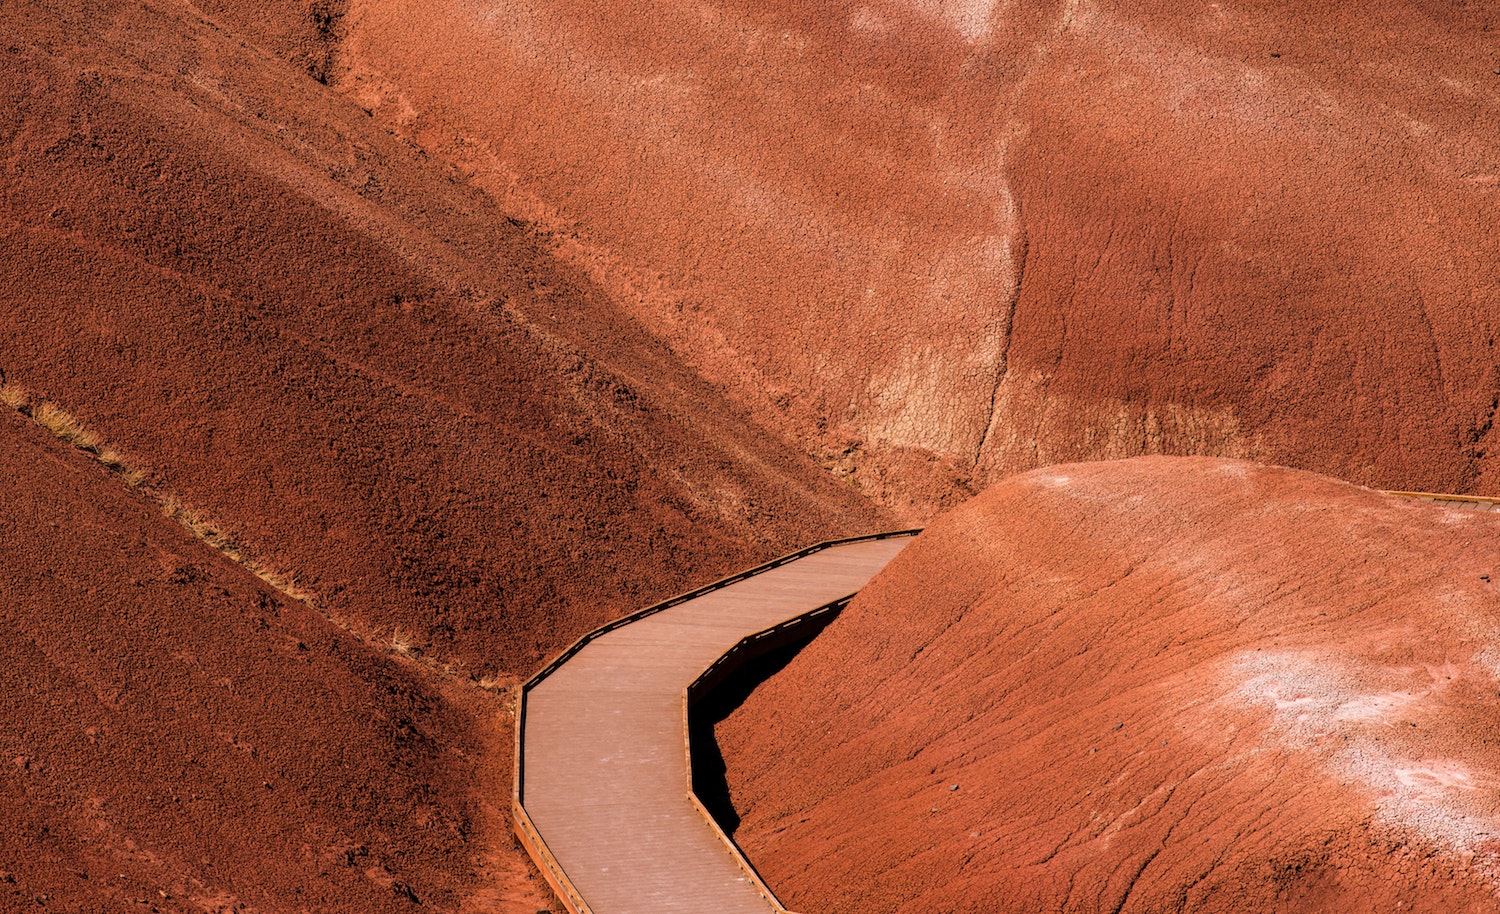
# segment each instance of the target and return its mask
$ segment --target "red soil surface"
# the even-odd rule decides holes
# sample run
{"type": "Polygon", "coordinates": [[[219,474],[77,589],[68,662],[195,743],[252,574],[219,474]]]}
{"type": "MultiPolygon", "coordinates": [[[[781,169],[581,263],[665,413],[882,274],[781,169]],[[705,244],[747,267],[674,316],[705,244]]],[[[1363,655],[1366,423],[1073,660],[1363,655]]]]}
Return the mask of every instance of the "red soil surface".
{"type": "Polygon", "coordinates": [[[505,818],[482,798],[509,758],[509,744],[497,734],[505,706],[493,694],[434,680],[425,669],[374,650],[216,554],[84,457],[13,412],[0,415],[0,627],[0,670],[0,910],[90,912],[411,911],[468,909],[505,892],[510,910],[534,911],[547,903],[510,847],[505,818]]]}
{"type": "Polygon", "coordinates": [[[836,622],[718,728],[733,796],[743,819],[737,839],[790,908],[806,911],[1500,911],[1500,762],[1493,735],[1499,725],[1500,517],[1393,497],[1302,472],[1231,461],[1159,458],[1054,467],[1009,479],[933,525],[867,587],[836,622]]]}
{"type": "Polygon", "coordinates": [[[502,200],[557,232],[561,250],[611,287],[646,325],[755,411],[874,493],[916,512],[1011,472],[1047,463],[1158,452],[1260,457],[1383,487],[1500,490],[1496,324],[1500,309],[1500,225],[1492,216],[1500,189],[1500,11],[1491,3],[1392,0],[1371,4],[1050,0],[582,3],[575,0],[355,0],[335,73],[340,91],[502,200]]]}
{"type": "Polygon", "coordinates": [[[336,57],[340,10],[334,5],[80,1],[0,5],[0,381],[62,405],[148,476],[138,491],[12,411],[0,408],[0,613],[8,624],[0,723],[0,910],[46,897],[37,910],[141,910],[352,911],[424,910],[534,912],[550,898],[499,820],[510,790],[509,686],[586,629],[623,612],[818,539],[890,526],[858,493],[764,431],[622,312],[609,292],[554,255],[545,237],[317,81],[336,57]],[[269,589],[161,515],[151,499],[176,497],[222,528],[256,561],[295,581],[310,603],[269,589]],[[398,634],[425,663],[390,656],[398,634]]]}
{"type": "Polygon", "coordinates": [[[405,629],[428,654],[478,673],[521,673],[589,627],[682,588],[820,538],[879,526],[877,511],[802,455],[775,443],[630,321],[606,294],[548,252],[533,233],[292,65],[271,56],[213,18],[176,5],[84,4],[0,11],[6,66],[0,69],[0,115],[7,156],[0,191],[0,373],[80,416],[173,494],[222,523],[265,562],[293,576],[328,612],[369,633],[405,629]]]}
{"type": "Polygon", "coordinates": [[[1496,316],[1499,312],[1496,13],[1477,3],[1387,2],[1374,7],[990,2],[630,4],[376,0],[62,0],[0,4],[0,379],[73,412],[147,478],[140,490],[0,409],[0,531],[0,607],[11,624],[0,733],[6,756],[0,890],[56,908],[113,911],[137,897],[166,910],[380,910],[416,899],[434,910],[534,910],[546,895],[492,819],[507,786],[509,723],[496,696],[585,629],[654,599],[818,539],[895,525],[887,512],[920,517],[1013,470],[1051,461],[1162,451],[1264,457],[1388,486],[1498,490],[1496,316]],[[309,596],[307,603],[260,583],[153,512],[165,497],[180,499],[309,596]],[[424,663],[390,657],[398,635],[424,663]]]}

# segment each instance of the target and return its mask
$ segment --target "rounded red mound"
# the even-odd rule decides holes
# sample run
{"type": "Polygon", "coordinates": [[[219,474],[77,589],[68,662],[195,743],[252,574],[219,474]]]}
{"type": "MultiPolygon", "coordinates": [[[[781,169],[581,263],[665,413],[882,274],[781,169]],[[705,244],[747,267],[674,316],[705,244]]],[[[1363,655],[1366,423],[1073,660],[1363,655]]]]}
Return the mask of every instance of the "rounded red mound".
{"type": "Polygon", "coordinates": [[[1298,471],[1216,459],[1144,459],[1053,467],[1006,480],[933,525],[859,596],[840,619],[718,727],[733,798],[743,817],[737,838],[790,908],[826,911],[1500,911],[1500,758],[1493,736],[1500,721],[1500,516],[1391,496],[1298,471]]]}

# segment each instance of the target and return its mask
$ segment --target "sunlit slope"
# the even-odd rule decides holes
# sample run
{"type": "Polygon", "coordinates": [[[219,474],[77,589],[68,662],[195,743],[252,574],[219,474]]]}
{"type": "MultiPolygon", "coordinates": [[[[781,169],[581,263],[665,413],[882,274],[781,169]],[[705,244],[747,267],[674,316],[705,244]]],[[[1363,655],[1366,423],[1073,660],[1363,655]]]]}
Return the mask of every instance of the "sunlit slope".
{"type": "Polygon", "coordinates": [[[505,203],[556,231],[568,256],[613,290],[677,351],[819,457],[896,504],[932,505],[1016,470],[1056,461],[1160,452],[1262,457],[1373,484],[1463,491],[1500,487],[1492,417],[1500,388],[1493,345],[1500,293],[1495,197],[1500,191],[1500,78],[1493,52],[1500,21],[1486,5],[1390,2],[1356,8],[1300,3],[890,2],[592,4],[555,0],[467,3],[363,0],[350,7],[334,82],[344,94],[505,203]]]}
{"type": "Polygon", "coordinates": [[[735,837],[780,897],[795,910],[1149,912],[1494,911],[1500,806],[1491,789],[1500,767],[1492,737],[1500,710],[1494,639],[1500,620],[1500,517],[1382,494],[1307,473],[1232,461],[1158,458],[1052,467],[1006,480],[929,526],[825,632],[718,727],[730,792],[743,821],[735,837]]]}

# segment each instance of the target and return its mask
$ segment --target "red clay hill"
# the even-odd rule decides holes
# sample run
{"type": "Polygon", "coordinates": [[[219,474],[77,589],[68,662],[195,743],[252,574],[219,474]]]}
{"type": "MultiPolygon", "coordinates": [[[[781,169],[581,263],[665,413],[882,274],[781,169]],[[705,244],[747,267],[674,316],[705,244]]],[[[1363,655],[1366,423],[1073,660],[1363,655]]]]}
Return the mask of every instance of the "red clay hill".
{"type": "Polygon", "coordinates": [[[652,2],[389,0],[63,0],[0,4],[0,478],[0,612],[8,625],[0,716],[0,909],[536,911],[548,896],[495,818],[509,785],[509,688],[584,630],[655,599],[818,539],[900,525],[1037,463],[1162,451],[1265,458],[1372,484],[1462,491],[1500,488],[1496,449],[1500,81],[1494,5],[1407,1],[1371,5],[1066,2],[652,2]]]}
{"type": "Polygon", "coordinates": [[[1260,457],[1387,488],[1500,489],[1496,414],[1500,251],[1500,8],[1471,0],[1388,0],[1353,5],[1296,0],[1184,3],[1173,0],[726,0],[719,2],[588,3],[577,0],[360,0],[350,5],[333,84],[392,128],[553,232],[562,254],[620,293],[621,302],[693,364],[828,463],[894,504],[923,507],[1037,464],[1162,452],[1260,457]]]}
{"type": "Polygon", "coordinates": [[[791,909],[807,911],[1203,912],[1500,911],[1500,758],[1494,737],[1500,722],[1500,517],[1384,495],[1304,472],[1208,458],[1158,458],[1049,467],[1001,483],[933,525],[866,588],[837,621],[718,728],[734,800],[744,819],[736,837],[791,909]]]}
{"type": "Polygon", "coordinates": [[[510,848],[505,820],[489,798],[495,769],[505,766],[504,703],[489,693],[443,678],[362,642],[217,554],[77,451],[14,412],[0,411],[0,623],[0,671],[0,910],[8,912],[203,912],[459,910],[505,898],[511,910],[535,910],[548,902],[510,848]]]}
{"type": "MultiPolygon", "coordinates": [[[[388,639],[398,628],[430,656],[482,675],[523,673],[585,629],[686,586],[838,532],[868,529],[880,515],[853,491],[759,429],[619,310],[609,295],[550,253],[540,236],[269,48],[275,41],[191,5],[67,2],[34,9],[12,3],[0,9],[0,132],[6,157],[0,171],[0,379],[58,404],[105,438],[159,488],[217,523],[349,625],[388,639]]],[[[260,20],[295,22],[296,4],[255,13],[260,20]]]]}
{"type": "Polygon", "coordinates": [[[339,8],[327,5],[65,2],[0,4],[0,615],[6,626],[0,694],[0,911],[538,911],[551,898],[506,831],[511,739],[508,688],[582,632],[623,612],[818,539],[890,526],[878,509],[731,403],[623,312],[609,293],[553,254],[543,235],[321,83],[338,39],[339,8]]]}

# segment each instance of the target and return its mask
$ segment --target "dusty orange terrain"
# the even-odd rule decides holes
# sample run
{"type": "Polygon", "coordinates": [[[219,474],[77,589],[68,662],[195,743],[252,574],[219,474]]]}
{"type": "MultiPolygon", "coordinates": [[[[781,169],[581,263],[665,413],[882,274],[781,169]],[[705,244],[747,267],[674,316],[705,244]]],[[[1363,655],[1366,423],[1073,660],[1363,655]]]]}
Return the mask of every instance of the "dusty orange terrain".
{"type": "Polygon", "coordinates": [[[1389,496],[1299,471],[1222,460],[1157,458],[1049,467],[1001,483],[932,526],[867,587],[837,621],[718,728],[733,798],[744,819],[736,837],[791,909],[803,911],[1209,912],[1500,911],[1500,761],[1493,737],[1500,723],[1500,517],[1389,496]]]}
{"type": "Polygon", "coordinates": [[[576,0],[352,0],[334,73],[338,90],[506,203],[557,232],[558,250],[614,289],[642,322],[757,413],[887,502],[918,513],[1011,472],[1053,462],[1159,452],[1259,457],[1384,487],[1500,490],[1496,333],[1500,304],[1500,57],[1500,12],[1493,3],[1392,0],[1362,4],[1089,0],[727,0],[720,2],[587,3],[576,0]]]}

